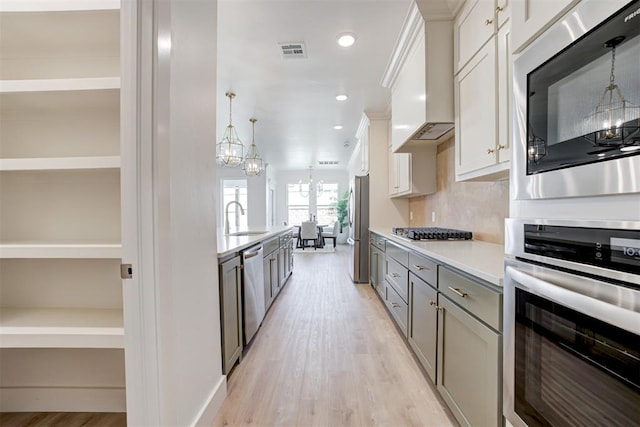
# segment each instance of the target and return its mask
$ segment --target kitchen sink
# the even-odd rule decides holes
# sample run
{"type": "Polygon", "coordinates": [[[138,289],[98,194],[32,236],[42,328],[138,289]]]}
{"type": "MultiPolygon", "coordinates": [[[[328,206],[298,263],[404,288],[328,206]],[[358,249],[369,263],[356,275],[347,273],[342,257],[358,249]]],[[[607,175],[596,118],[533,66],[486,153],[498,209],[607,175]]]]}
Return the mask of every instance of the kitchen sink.
{"type": "Polygon", "coordinates": [[[240,231],[238,232],[229,233],[229,236],[237,236],[235,237],[242,236],[251,236],[265,234],[269,231],[240,231]]]}

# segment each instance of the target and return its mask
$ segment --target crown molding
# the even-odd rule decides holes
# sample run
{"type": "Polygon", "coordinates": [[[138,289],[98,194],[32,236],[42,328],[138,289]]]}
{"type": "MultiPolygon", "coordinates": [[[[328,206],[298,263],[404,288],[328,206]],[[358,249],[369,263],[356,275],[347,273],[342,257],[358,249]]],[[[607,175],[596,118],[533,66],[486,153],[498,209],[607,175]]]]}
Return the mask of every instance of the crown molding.
{"type": "Polygon", "coordinates": [[[391,88],[395,82],[400,71],[406,59],[411,48],[419,36],[424,33],[425,24],[424,20],[416,3],[412,1],[399,36],[394,47],[392,55],[383,75],[381,85],[386,88],[391,88]]]}

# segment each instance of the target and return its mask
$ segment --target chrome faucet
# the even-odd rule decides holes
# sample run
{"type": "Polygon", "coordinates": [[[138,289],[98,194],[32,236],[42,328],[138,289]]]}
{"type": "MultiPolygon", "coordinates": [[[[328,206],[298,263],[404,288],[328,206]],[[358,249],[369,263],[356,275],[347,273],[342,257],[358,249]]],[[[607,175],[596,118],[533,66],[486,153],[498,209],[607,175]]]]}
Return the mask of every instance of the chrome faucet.
{"type": "Polygon", "coordinates": [[[229,235],[229,216],[228,218],[229,213],[228,211],[230,205],[235,203],[239,206],[241,214],[245,216],[245,212],[243,206],[238,202],[234,200],[228,202],[225,208],[225,224],[224,233],[225,235],[229,235]]]}

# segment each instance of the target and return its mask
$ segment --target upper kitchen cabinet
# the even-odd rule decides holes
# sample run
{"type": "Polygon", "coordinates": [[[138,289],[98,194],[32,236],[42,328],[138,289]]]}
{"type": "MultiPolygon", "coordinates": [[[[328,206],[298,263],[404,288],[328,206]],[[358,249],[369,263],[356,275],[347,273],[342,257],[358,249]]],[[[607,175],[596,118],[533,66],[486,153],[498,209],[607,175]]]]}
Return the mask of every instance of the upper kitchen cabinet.
{"type": "Polygon", "coordinates": [[[426,145],[440,143],[450,137],[453,129],[453,71],[452,64],[453,47],[452,45],[452,21],[431,21],[425,22],[415,2],[411,7],[383,78],[382,85],[392,89],[392,117],[391,146],[393,152],[411,152],[416,148],[426,145]]]}
{"type": "Polygon", "coordinates": [[[457,74],[455,80],[455,103],[456,127],[455,138],[456,180],[485,180],[502,179],[508,177],[511,156],[509,135],[512,121],[511,117],[512,69],[510,51],[510,23],[508,18],[502,26],[495,24],[502,21],[498,17],[505,15],[507,4],[494,6],[498,3],[482,1],[467,2],[456,19],[456,55],[464,65],[457,74]],[[487,13],[488,8],[483,3],[491,3],[492,7],[490,17],[485,19],[487,28],[492,28],[488,41],[481,43],[467,35],[472,22],[479,22],[487,13]]]}
{"type": "Polygon", "coordinates": [[[436,154],[437,148],[434,144],[429,146],[420,148],[411,153],[393,153],[389,146],[388,159],[389,193],[390,198],[407,198],[436,193],[437,188],[436,185],[436,154]]]}
{"type": "Polygon", "coordinates": [[[513,4],[511,9],[511,15],[513,28],[512,45],[512,53],[518,53],[531,43],[534,39],[548,28],[561,16],[568,10],[581,0],[510,0],[513,4]]]}
{"type": "Polygon", "coordinates": [[[370,128],[370,118],[365,114],[363,114],[356,134],[356,138],[358,142],[357,158],[355,160],[355,175],[362,176],[369,174],[369,160],[370,128]]]}

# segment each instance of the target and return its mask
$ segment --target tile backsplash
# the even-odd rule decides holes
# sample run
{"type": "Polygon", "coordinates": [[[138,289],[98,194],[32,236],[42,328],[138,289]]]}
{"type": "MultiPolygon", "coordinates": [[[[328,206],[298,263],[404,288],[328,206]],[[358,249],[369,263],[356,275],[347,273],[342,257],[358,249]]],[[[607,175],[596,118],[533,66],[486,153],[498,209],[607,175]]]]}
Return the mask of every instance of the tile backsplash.
{"type": "Polygon", "coordinates": [[[474,239],[501,244],[504,244],[504,220],[509,214],[509,180],[486,182],[455,182],[454,138],[450,140],[439,145],[437,151],[437,192],[431,195],[413,198],[409,200],[409,209],[413,216],[409,226],[434,226],[454,228],[473,232],[474,239]],[[435,212],[435,222],[432,222],[432,212],[435,212]]]}

